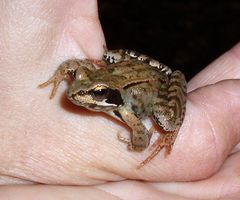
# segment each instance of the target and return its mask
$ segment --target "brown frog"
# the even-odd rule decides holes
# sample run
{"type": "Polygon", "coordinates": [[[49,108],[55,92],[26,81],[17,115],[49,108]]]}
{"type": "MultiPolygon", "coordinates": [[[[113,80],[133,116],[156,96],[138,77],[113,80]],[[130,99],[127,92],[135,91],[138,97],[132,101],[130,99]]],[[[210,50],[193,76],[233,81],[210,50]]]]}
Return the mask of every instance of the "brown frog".
{"type": "Polygon", "coordinates": [[[183,121],[185,113],[186,97],[186,81],[184,75],[179,71],[172,72],[170,68],[163,64],[143,54],[132,50],[119,50],[105,51],[102,60],[98,60],[84,59],[85,60],[74,59],[68,60],[61,64],[55,74],[46,82],[38,86],[41,88],[53,83],[54,85],[50,98],[53,98],[59,85],[62,80],[66,79],[69,74],[72,77],[73,81],[67,91],[67,96],[70,101],[75,104],[86,108],[93,111],[104,112],[125,123],[133,130],[130,139],[127,139],[118,134],[118,139],[123,142],[128,144],[128,150],[141,151],[148,148],[153,130],[147,130],[141,120],[146,117],[152,117],[154,120],[164,131],[161,135],[155,142],[151,148],[155,148],[147,159],[142,162],[139,167],[143,166],[156,156],[162,148],[166,148],[166,152],[170,153],[179,129],[183,121]],[[98,69],[94,68],[97,65],[102,67],[98,69]]]}

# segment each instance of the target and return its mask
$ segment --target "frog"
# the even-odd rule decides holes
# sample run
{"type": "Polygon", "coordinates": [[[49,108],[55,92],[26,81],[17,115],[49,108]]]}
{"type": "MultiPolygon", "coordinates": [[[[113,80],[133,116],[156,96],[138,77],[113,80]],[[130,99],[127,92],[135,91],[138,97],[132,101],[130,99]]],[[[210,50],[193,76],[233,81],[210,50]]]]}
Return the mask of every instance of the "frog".
{"type": "Polygon", "coordinates": [[[178,70],[172,71],[170,67],[144,54],[132,50],[120,49],[115,50],[105,50],[102,59],[98,60],[92,59],[79,59],[75,58],[64,61],[58,68],[54,75],[47,81],[39,85],[41,89],[53,83],[53,88],[50,97],[51,100],[55,95],[59,84],[70,77],[72,81],[67,90],[66,94],[68,99],[74,104],[96,112],[103,112],[120,121],[126,124],[130,127],[132,131],[129,138],[124,137],[118,133],[117,136],[118,140],[127,144],[128,150],[132,151],[141,152],[149,147],[152,134],[155,130],[154,125],[148,130],[142,120],[148,117],[152,119],[157,126],[162,130],[157,139],[151,146],[152,151],[148,157],[139,164],[138,169],[149,163],[164,147],[167,156],[171,152],[174,143],[185,116],[186,104],[186,80],[184,74],[178,70]]]}

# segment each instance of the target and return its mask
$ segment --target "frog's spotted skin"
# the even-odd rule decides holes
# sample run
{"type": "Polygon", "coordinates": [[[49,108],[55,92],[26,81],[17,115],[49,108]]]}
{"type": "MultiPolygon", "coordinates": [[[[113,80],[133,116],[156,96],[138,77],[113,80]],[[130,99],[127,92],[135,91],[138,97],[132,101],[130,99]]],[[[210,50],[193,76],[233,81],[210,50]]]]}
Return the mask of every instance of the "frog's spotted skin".
{"type": "Polygon", "coordinates": [[[74,79],[67,92],[67,96],[71,102],[77,105],[82,106],[90,110],[107,113],[113,117],[126,123],[132,130],[131,139],[124,138],[120,135],[117,136],[122,142],[127,143],[130,150],[137,151],[142,151],[148,147],[151,139],[152,131],[147,130],[141,120],[143,117],[152,117],[159,126],[165,131],[153,145],[154,149],[150,156],[139,165],[141,167],[148,163],[164,146],[169,154],[170,153],[179,129],[183,121],[185,113],[186,97],[186,82],[183,74],[179,71],[172,72],[170,68],[163,64],[143,54],[130,50],[113,50],[105,52],[101,61],[89,60],[90,59],[83,60],[75,59],[66,61],[60,65],[55,74],[46,82],[38,86],[43,87],[53,83],[54,85],[50,98],[53,98],[60,82],[65,79],[69,75],[74,79]],[[94,65],[106,65],[107,67],[96,69],[94,65]]]}
{"type": "Polygon", "coordinates": [[[149,64],[150,66],[158,68],[161,71],[167,74],[168,75],[172,73],[172,71],[169,67],[150,57],[146,55],[140,53],[136,51],[130,50],[126,50],[120,49],[118,50],[111,50],[104,53],[103,58],[106,62],[110,64],[115,63],[126,60],[133,60],[135,59],[149,64]]]}

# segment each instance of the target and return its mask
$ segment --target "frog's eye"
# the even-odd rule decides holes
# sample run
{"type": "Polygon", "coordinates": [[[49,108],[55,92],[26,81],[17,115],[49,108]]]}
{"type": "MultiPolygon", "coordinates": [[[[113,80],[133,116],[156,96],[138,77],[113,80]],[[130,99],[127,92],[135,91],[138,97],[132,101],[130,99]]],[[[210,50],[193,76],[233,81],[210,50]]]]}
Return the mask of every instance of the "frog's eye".
{"type": "Polygon", "coordinates": [[[109,89],[105,86],[98,86],[95,88],[94,89],[92,93],[92,97],[96,100],[100,101],[106,99],[109,93],[109,89]]]}

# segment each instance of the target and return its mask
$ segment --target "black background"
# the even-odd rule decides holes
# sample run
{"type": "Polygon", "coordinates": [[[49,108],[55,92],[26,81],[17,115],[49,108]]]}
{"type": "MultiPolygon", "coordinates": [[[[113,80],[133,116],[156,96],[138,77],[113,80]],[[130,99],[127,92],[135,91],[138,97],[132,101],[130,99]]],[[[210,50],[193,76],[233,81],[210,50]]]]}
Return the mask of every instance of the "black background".
{"type": "Polygon", "coordinates": [[[240,0],[222,0],[217,1],[203,0],[158,0],[103,0],[99,0],[99,13],[102,26],[105,34],[107,45],[109,49],[116,49],[120,48],[127,49],[132,49],[148,55],[172,67],[172,69],[179,69],[184,72],[188,80],[213,60],[229,49],[240,40],[240,0]]]}

